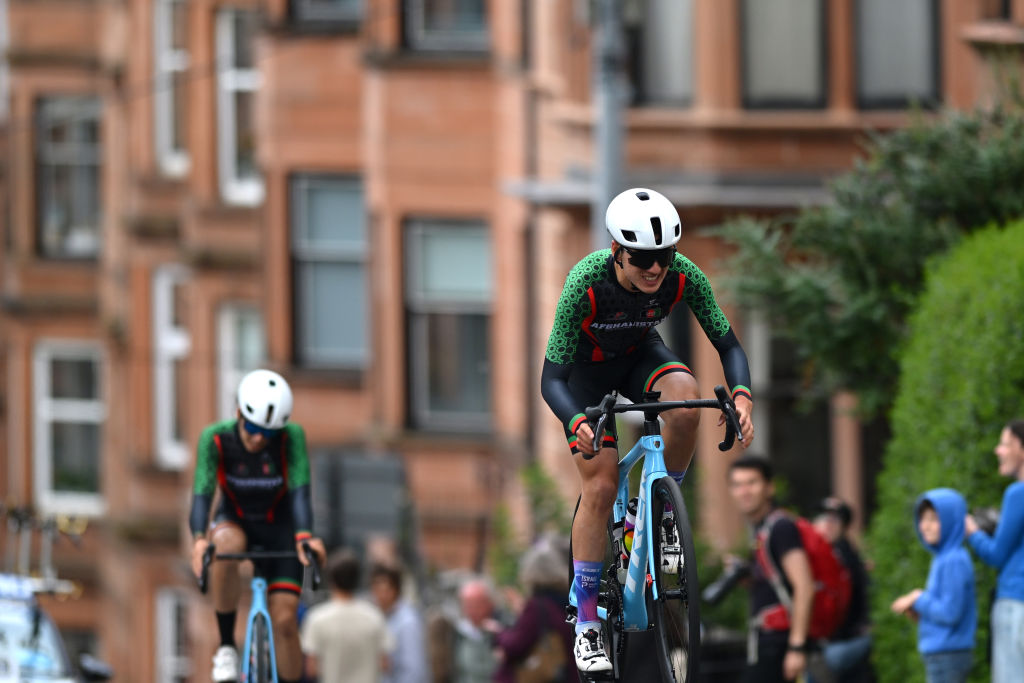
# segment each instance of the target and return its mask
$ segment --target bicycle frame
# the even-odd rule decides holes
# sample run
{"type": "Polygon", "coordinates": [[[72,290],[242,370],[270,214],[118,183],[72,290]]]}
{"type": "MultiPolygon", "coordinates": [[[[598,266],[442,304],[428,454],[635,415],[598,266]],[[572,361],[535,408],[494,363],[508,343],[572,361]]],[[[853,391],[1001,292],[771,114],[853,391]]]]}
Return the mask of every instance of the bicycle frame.
{"type": "Polygon", "coordinates": [[[270,616],[267,603],[267,585],[266,580],[259,576],[254,576],[251,581],[252,597],[252,602],[247,620],[246,636],[244,648],[241,654],[242,664],[241,683],[247,683],[249,679],[251,658],[250,654],[253,643],[253,625],[257,616],[262,615],[266,618],[271,666],[271,670],[273,683],[278,683],[276,659],[273,634],[273,626],[270,616]]]}
{"type": "MultiPolygon", "coordinates": [[[[623,520],[629,495],[629,474],[640,459],[644,460],[640,483],[633,541],[626,581],[623,587],[623,624],[626,631],[647,631],[649,622],[644,592],[649,586],[654,600],[658,598],[656,586],[652,583],[648,585],[647,576],[655,574],[654,554],[650,552],[651,545],[646,538],[652,524],[649,501],[654,482],[668,475],[664,459],[664,444],[662,435],[643,435],[618,465],[618,492],[613,507],[613,521],[617,523],[623,520]]],[[[598,607],[599,617],[603,620],[608,619],[605,607],[598,607]]],[[[570,603],[577,607],[574,593],[570,590],[570,603]]]]}

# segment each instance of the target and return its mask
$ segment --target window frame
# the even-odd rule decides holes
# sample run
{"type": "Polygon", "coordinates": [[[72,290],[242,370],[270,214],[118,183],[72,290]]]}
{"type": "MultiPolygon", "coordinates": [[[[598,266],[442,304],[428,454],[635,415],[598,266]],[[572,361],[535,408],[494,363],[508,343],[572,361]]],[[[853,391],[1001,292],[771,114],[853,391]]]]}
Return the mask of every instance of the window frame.
{"type": "Polygon", "coordinates": [[[363,372],[368,368],[371,360],[372,324],[370,305],[371,282],[369,276],[370,243],[369,216],[366,210],[366,186],[363,177],[357,174],[299,173],[289,176],[290,217],[289,236],[289,251],[293,280],[293,356],[297,365],[306,368],[333,368],[363,372]],[[366,314],[362,348],[354,351],[344,348],[337,357],[308,351],[305,341],[306,333],[303,329],[306,317],[303,293],[309,289],[302,286],[303,265],[318,262],[361,266],[363,273],[366,314]],[[304,190],[318,183],[355,188],[364,208],[364,239],[361,245],[326,248],[321,245],[300,243],[298,229],[303,223],[305,215],[304,190]]]}
{"type": "Polygon", "coordinates": [[[188,7],[188,0],[153,0],[153,53],[154,87],[153,91],[154,123],[154,143],[158,164],[162,173],[170,177],[181,177],[187,174],[192,163],[187,146],[175,147],[173,139],[176,111],[174,76],[189,72],[190,56],[187,49],[173,49],[173,23],[174,5],[182,4],[188,7]]]}
{"type": "Polygon", "coordinates": [[[33,421],[33,486],[37,504],[46,514],[69,514],[89,516],[101,516],[106,507],[103,491],[103,475],[102,458],[104,439],[103,429],[107,414],[105,375],[105,352],[98,342],[86,340],[54,339],[39,339],[33,347],[33,392],[34,396],[33,421]],[[99,472],[99,489],[96,493],[62,492],[54,490],[54,458],[51,427],[57,421],[81,424],[96,424],[99,428],[99,442],[97,452],[100,457],[96,464],[99,472]],[[96,364],[97,397],[93,399],[56,399],[50,396],[51,364],[55,359],[68,360],[89,360],[96,364]]]}
{"type": "Polygon", "coordinates": [[[257,206],[263,201],[265,190],[264,181],[258,169],[253,177],[242,177],[237,162],[238,154],[236,117],[237,111],[235,95],[244,92],[256,94],[260,88],[261,80],[258,68],[235,68],[235,54],[233,50],[236,40],[234,19],[236,15],[254,11],[231,7],[223,7],[217,12],[215,36],[217,71],[216,77],[217,149],[217,164],[220,195],[226,204],[242,206],[257,206]]]}
{"type": "MultiPolygon", "coordinates": [[[[908,109],[915,100],[911,97],[873,97],[865,95],[862,88],[862,73],[861,62],[864,52],[864,46],[860,39],[860,28],[862,21],[862,4],[858,2],[853,8],[852,37],[854,48],[854,93],[858,109],[867,111],[876,110],[908,109]]],[[[916,102],[926,109],[938,108],[942,103],[942,53],[941,40],[942,22],[941,3],[937,0],[928,0],[931,10],[931,52],[930,59],[933,91],[924,98],[916,102]]]]}
{"type": "Polygon", "coordinates": [[[267,342],[263,312],[257,305],[246,302],[225,302],[220,305],[217,313],[218,337],[218,372],[219,398],[218,402],[219,418],[230,419],[235,416],[237,405],[236,393],[238,385],[246,373],[264,365],[267,358],[267,342]],[[261,353],[256,366],[246,368],[237,366],[235,362],[238,356],[239,341],[237,320],[250,315],[259,318],[260,341],[261,353]]]}
{"type": "Polygon", "coordinates": [[[820,11],[817,47],[820,53],[820,71],[818,79],[816,95],[809,99],[804,99],[782,96],[754,97],[748,91],[750,76],[748,65],[749,50],[748,46],[747,15],[749,2],[755,2],[759,0],[740,0],[738,9],[739,23],[738,31],[739,41],[739,57],[741,105],[743,109],[756,111],[787,110],[817,110],[826,108],[828,103],[829,71],[830,62],[828,29],[829,25],[829,3],[825,0],[816,0],[820,11]]]}
{"type": "Polygon", "coordinates": [[[427,30],[427,13],[424,3],[429,0],[401,0],[405,41],[408,48],[414,51],[477,54],[486,53],[490,50],[491,38],[491,27],[488,15],[488,1],[480,0],[484,11],[484,20],[482,30],[471,34],[455,32],[443,33],[427,30]]]}
{"type": "Polygon", "coordinates": [[[193,673],[192,663],[188,650],[188,638],[176,643],[177,631],[175,627],[175,610],[181,609],[187,615],[189,602],[186,594],[179,588],[168,586],[157,587],[154,597],[154,636],[155,640],[154,675],[155,683],[176,683],[182,680],[190,680],[193,673]]]}
{"type": "MultiPolygon", "coordinates": [[[[103,105],[101,98],[91,94],[57,94],[38,97],[34,105],[35,138],[33,148],[35,191],[35,226],[36,250],[40,257],[50,260],[91,261],[98,259],[102,246],[103,213],[103,141],[102,137],[103,105]],[[61,250],[49,252],[46,247],[46,220],[50,199],[55,206],[55,191],[51,187],[51,178],[59,168],[68,167],[72,173],[85,166],[94,167],[96,172],[95,225],[91,226],[95,247],[90,250],[72,251],[63,246],[69,241],[67,235],[61,242],[61,250]],[[63,110],[73,129],[81,121],[94,117],[99,139],[92,148],[76,139],[55,147],[48,145],[43,132],[56,117],[52,109],[63,110]]],[[[72,207],[77,203],[74,191],[69,188],[71,193],[66,202],[70,207],[69,214],[79,213],[72,207]]],[[[69,235],[75,226],[69,225],[69,235]]]]}
{"type": "Polygon", "coordinates": [[[185,266],[171,263],[157,266],[152,276],[153,375],[154,436],[157,466],[167,470],[183,470],[189,462],[190,452],[187,441],[174,439],[173,418],[179,402],[178,392],[183,389],[176,384],[175,363],[187,359],[191,351],[191,336],[187,327],[175,326],[173,319],[175,288],[185,285],[191,274],[185,266]]]}
{"type": "Polygon", "coordinates": [[[292,0],[291,5],[292,16],[296,22],[304,25],[323,26],[354,26],[362,22],[365,11],[365,0],[354,0],[354,9],[339,8],[335,9],[319,6],[315,0],[292,0]]]}
{"type": "MultiPolygon", "coordinates": [[[[487,301],[430,301],[415,289],[415,284],[421,281],[420,260],[414,255],[423,240],[423,235],[433,229],[454,229],[479,230],[487,237],[489,252],[493,264],[493,242],[490,226],[486,220],[474,220],[415,217],[406,220],[403,226],[406,281],[403,294],[407,324],[407,350],[408,358],[407,381],[409,422],[412,427],[420,431],[458,431],[484,434],[493,430],[494,409],[493,400],[486,413],[471,413],[436,410],[430,407],[430,391],[428,333],[426,326],[430,315],[436,313],[452,313],[462,315],[484,315],[489,331],[493,328],[494,304],[494,293],[490,290],[487,301]]],[[[494,397],[493,372],[487,389],[494,397]]],[[[489,333],[487,355],[491,357],[491,337],[489,333]]]]}
{"type": "Polygon", "coordinates": [[[629,75],[632,83],[633,93],[632,101],[634,106],[645,107],[657,107],[690,108],[695,103],[697,90],[696,53],[694,42],[694,0],[683,0],[689,4],[690,23],[689,30],[690,39],[681,41],[690,51],[689,66],[689,92],[681,98],[659,97],[652,96],[646,82],[648,70],[648,56],[644,47],[652,42],[647,39],[650,7],[656,3],[675,5],[678,0],[643,0],[643,15],[632,32],[627,31],[630,69],[629,75]]]}

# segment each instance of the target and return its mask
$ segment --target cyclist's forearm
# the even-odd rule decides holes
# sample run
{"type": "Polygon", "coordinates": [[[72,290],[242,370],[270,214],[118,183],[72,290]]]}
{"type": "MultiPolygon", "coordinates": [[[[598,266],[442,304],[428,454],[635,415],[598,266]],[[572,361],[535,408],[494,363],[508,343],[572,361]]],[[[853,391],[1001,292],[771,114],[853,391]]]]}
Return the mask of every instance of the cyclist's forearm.
{"type": "Polygon", "coordinates": [[[711,342],[719,353],[727,383],[731,394],[745,393],[748,397],[752,397],[750,371],[747,357],[740,343],[732,329],[720,338],[711,342]]]}
{"type": "Polygon", "coordinates": [[[193,495],[189,524],[193,538],[205,535],[209,522],[209,518],[212,502],[212,495],[202,494],[197,494],[193,495]]]}
{"type": "Polygon", "coordinates": [[[294,526],[296,537],[311,537],[313,528],[313,520],[310,489],[310,485],[306,484],[292,489],[290,493],[294,526]]]}
{"type": "Polygon", "coordinates": [[[571,426],[586,406],[580,406],[570,392],[568,385],[570,366],[557,364],[545,359],[542,373],[541,384],[541,392],[544,399],[551,409],[564,425],[571,426]]]}

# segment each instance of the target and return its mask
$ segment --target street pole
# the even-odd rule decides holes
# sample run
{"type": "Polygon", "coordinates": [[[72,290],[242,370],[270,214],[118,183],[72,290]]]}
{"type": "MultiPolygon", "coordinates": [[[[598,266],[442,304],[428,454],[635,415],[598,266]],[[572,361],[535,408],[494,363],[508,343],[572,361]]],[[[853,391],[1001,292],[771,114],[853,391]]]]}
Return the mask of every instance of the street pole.
{"type": "Polygon", "coordinates": [[[622,67],[624,51],[622,33],[620,0],[594,0],[594,42],[592,75],[594,123],[594,156],[591,207],[591,236],[593,249],[607,248],[611,240],[604,223],[605,211],[609,202],[620,190],[622,159],[622,109],[624,90],[622,67]]]}

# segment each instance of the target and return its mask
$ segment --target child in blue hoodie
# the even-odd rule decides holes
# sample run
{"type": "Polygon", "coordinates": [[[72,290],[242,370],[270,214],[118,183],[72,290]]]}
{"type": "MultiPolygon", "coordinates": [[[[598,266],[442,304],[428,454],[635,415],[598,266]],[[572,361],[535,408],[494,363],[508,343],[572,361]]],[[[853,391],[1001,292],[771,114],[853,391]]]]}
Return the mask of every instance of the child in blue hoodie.
{"type": "Polygon", "coordinates": [[[892,611],[907,614],[918,622],[918,649],[924,659],[927,683],[965,683],[972,664],[977,616],[973,567],[968,551],[963,547],[966,500],[956,491],[945,487],[928,491],[919,497],[915,506],[918,537],[927,550],[934,555],[924,590],[916,589],[896,599],[891,606],[892,611]]]}

